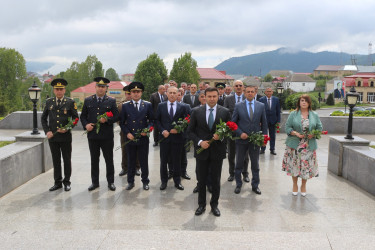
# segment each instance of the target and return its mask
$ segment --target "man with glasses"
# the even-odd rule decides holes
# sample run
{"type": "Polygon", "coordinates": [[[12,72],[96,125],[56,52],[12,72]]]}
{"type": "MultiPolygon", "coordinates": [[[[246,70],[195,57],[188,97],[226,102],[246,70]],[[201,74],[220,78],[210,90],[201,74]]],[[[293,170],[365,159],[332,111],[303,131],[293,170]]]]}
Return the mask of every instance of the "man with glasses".
{"type": "MultiPolygon", "coordinates": [[[[242,102],[246,99],[243,93],[244,89],[243,81],[237,80],[234,83],[234,85],[235,93],[226,97],[224,103],[224,107],[229,109],[231,115],[232,117],[235,106],[236,105],[242,102]]],[[[235,170],[236,145],[234,140],[228,139],[227,143],[228,151],[229,174],[228,181],[232,182],[234,180],[235,170]]],[[[242,171],[243,178],[245,182],[250,182],[248,170],[249,157],[246,153],[244,164],[243,173],[242,171]]]]}
{"type": "Polygon", "coordinates": [[[118,111],[115,98],[107,96],[106,93],[108,89],[108,83],[110,82],[107,78],[101,77],[97,77],[93,80],[96,82],[96,94],[85,98],[80,119],[84,129],[88,132],[87,135],[91,159],[91,175],[92,183],[87,190],[92,191],[99,187],[99,170],[100,150],[102,151],[106,164],[106,175],[108,184],[108,188],[112,191],[116,190],[114,183],[114,167],[113,158],[114,136],[113,125],[118,119],[118,111]],[[97,134],[96,122],[98,122],[97,117],[111,111],[114,116],[105,118],[100,118],[100,128],[97,134]]]}

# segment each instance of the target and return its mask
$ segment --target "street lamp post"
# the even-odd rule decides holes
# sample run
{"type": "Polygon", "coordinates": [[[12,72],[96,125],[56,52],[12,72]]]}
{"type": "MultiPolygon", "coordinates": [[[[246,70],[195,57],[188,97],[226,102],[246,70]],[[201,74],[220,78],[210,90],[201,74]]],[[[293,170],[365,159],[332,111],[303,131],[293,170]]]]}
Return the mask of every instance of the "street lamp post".
{"type": "Polygon", "coordinates": [[[39,130],[38,132],[37,117],[37,103],[40,97],[40,94],[41,90],[37,85],[35,81],[34,81],[33,85],[28,89],[29,96],[31,100],[33,103],[33,130],[31,134],[33,135],[40,134],[39,130]]]}
{"type": "Polygon", "coordinates": [[[277,92],[279,96],[280,102],[280,106],[283,107],[282,100],[282,94],[284,90],[283,86],[279,85],[277,88],[277,92]]]}
{"type": "Polygon", "coordinates": [[[347,137],[346,135],[345,139],[354,139],[352,135],[352,131],[353,113],[353,109],[355,106],[358,100],[359,94],[358,94],[353,86],[350,90],[351,91],[346,94],[346,102],[348,105],[350,109],[349,113],[348,128],[347,137]]]}

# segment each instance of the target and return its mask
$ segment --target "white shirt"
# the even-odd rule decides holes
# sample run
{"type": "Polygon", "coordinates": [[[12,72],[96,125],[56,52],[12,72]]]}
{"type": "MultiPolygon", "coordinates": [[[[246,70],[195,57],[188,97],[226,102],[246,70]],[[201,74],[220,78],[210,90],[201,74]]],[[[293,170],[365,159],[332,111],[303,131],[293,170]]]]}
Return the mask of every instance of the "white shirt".
{"type": "Polygon", "coordinates": [[[132,99],[135,109],[136,107],[139,112],[139,108],[141,103],[141,99],[137,101],[133,100],[132,99]],[[134,104],[137,103],[137,106],[134,104]]]}
{"type": "MultiPolygon", "coordinates": [[[[177,101],[173,102],[173,117],[175,115],[177,107],[177,101]]],[[[167,107],[168,113],[169,114],[171,106],[171,103],[168,99],[167,103],[167,107]]]]}
{"type": "Polygon", "coordinates": [[[239,95],[235,94],[235,103],[238,103],[238,99],[240,96],[240,102],[242,102],[242,95],[238,96],[239,95]]]}

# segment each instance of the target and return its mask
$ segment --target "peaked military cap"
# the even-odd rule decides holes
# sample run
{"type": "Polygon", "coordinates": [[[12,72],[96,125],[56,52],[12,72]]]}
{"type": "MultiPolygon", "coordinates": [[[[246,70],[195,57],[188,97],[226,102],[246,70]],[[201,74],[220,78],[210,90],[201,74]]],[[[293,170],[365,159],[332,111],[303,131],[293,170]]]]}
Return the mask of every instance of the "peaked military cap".
{"type": "Polygon", "coordinates": [[[214,86],[216,86],[216,88],[225,88],[226,87],[224,83],[218,83],[214,86]]]}
{"type": "Polygon", "coordinates": [[[129,88],[128,90],[130,91],[137,90],[145,91],[144,90],[144,85],[140,82],[132,82],[132,84],[131,82],[129,86],[128,84],[129,88]]]}
{"type": "Polygon", "coordinates": [[[95,80],[93,81],[97,82],[96,85],[99,86],[108,86],[106,85],[110,82],[107,78],[101,77],[97,77],[93,79],[95,80]]]}
{"type": "Polygon", "coordinates": [[[123,87],[123,91],[125,91],[125,93],[130,93],[129,89],[129,85],[127,85],[123,87]]]}
{"type": "Polygon", "coordinates": [[[61,78],[57,78],[55,79],[51,82],[51,86],[53,86],[53,88],[66,88],[64,87],[68,84],[66,80],[61,78]]]}

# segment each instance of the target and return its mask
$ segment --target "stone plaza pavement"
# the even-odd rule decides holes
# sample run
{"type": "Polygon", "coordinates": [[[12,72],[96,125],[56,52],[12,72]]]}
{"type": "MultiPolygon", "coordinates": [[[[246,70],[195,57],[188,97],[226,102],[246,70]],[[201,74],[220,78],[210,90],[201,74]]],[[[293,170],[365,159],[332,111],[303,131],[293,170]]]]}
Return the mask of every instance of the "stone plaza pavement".
{"type": "MultiPolygon", "coordinates": [[[[126,177],[119,177],[121,158],[121,150],[114,152],[116,192],[108,191],[105,175],[104,160],[101,156],[100,169],[100,188],[90,193],[87,189],[90,184],[90,158],[87,140],[81,131],[73,131],[72,174],[72,191],[66,192],[61,189],[54,192],[47,191],[53,184],[53,170],[40,175],[4,196],[0,200],[0,249],[78,249],[105,249],[110,248],[133,249],[240,249],[375,249],[375,197],[340,177],[335,176],[327,171],[329,136],[324,136],[319,142],[318,156],[320,176],[307,182],[307,197],[292,196],[292,179],[280,170],[284,149],[285,134],[278,134],[276,145],[277,156],[270,155],[268,150],[260,158],[261,196],[251,192],[251,186],[245,183],[239,195],[234,194],[235,182],[227,182],[228,172],[228,161],[224,160],[222,175],[221,195],[219,202],[222,217],[215,217],[210,212],[209,206],[203,215],[195,217],[194,212],[197,207],[197,194],[191,193],[196,184],[195,171],[195,162],[192,152],[188,153],[188,173],[193,179],[181,181],[186,190],[180,191],[175,188],[173,182],[169,181],[167,189],[160,192],[159,155],[159,147],[153,147],[150,142],[149,164],[150,172],[150,191],[143,191],[140,177],[136,177],[135,189],[128,191],[124,190],[127,184],[126,177]]],[[[10,137],[25,131],[15,130],[0,130],[0,137],[10,137]]],[[[375,135],[359,135],[363,138],[375,141],[375,135]]],[[[115,148],[119,146],[119,134],[115,134],[115,148]]]]}

